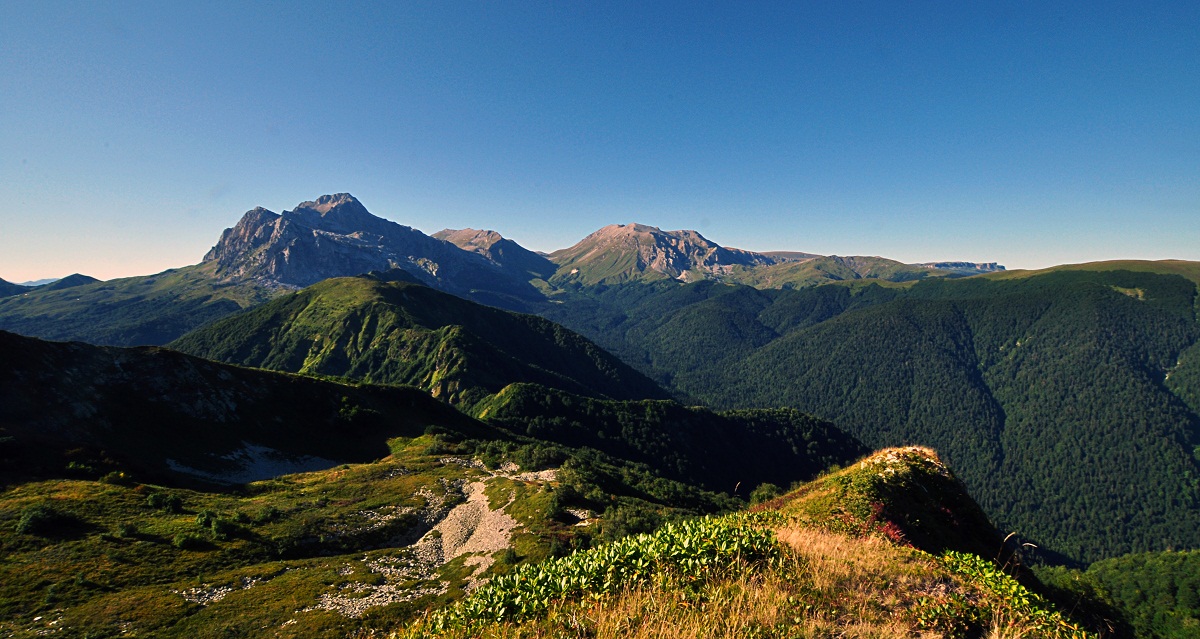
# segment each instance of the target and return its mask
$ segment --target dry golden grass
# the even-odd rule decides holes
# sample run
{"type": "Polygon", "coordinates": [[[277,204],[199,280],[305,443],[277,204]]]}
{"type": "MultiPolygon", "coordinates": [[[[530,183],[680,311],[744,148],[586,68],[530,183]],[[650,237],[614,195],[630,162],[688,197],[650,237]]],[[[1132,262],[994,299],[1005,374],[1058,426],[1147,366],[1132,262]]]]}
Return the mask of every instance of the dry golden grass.
{"type": "Polygon", "coordinates": [[[522,623],[493,624],[475,632],[449,633],[449,637],[486,637],[499,639],[620,638],[653,639],[740,639],[763,637],[892,639],[943,636],[939,633],[920,631],[910,610],[918,597],[962,588],[936,568],[929,557],[879,539],[850,537],[822,531],[789,527],[777,531],[778,539],[791,549],[780,564],[764,572],[742,573],[736,578],[716,581],[697,594],[654,587],[639,588],[611,598],[559,605],[544,619],[522,623]]]}

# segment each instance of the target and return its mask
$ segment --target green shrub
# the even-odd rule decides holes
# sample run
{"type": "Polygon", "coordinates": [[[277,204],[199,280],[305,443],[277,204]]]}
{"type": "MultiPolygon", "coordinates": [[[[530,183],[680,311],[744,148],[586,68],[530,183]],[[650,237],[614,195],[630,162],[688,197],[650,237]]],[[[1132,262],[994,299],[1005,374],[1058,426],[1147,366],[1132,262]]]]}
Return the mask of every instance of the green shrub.
{"type": "Polygon", "coordinates": [[[206,546],[205,540],[198,534],[190,532],[185,532],[176,534],[171,543],[177,548],[183,550],[199,550],[206,546]]]}
{"type": "Polygon", "coordinates": [[[222,540],[226,540],[231,537],[236,536],[241,530],[237,524],[229,520],[219,518],[215,518],[210,521],[209,527],[215,539],[222,540]]]}
{"type": "Polygon", "coordinates": [[[129,485],[132,483],[132,479],[127,473],[120,471],[112,471],[102,476],[99,481],[103,483],[115,485],[129,485]]]}
{"type": "Polygon", "coordinates": [[[757,525],[751,516],[736,515],[716,519],[708,518],[667,524],[653,535],[642,534],[544,563],[521,565],[505,575],[498,576],[456,604],[433,613],[426,627],[415,629],[409,636],[421,637],[428,631],[440,632],[450,628],[471,628],[483,622],[525,619],[545,613],[553,602],[614,593],[624,588],[665,578],[683,589],[694,588],[709,580],[750,565],[760,565],[778,556],[779,550],[773,533],[757,525]]]}
{"type": "Polygon", "coordinates": [[[170,512],[182,512],[182,502],[181,498],[174,494],[165,492],[156,492],[149,495],[146,502],[149,507],[170,512]]]}
{"type": "Polygon", "coordinates": [[[752,491],[749,497],[752,505],[768,501],[783,494],[780,487],[771,483],[762,483],[752,491]]]}
{"type": "Polygon", "coordinates": [[[82,462],[72,461],[67,464],[66,469],[69,473],[80,475],[93,475],[96,473],[96,469],[92,466],[82,462]]]}
{"type": "Polygon", "coordinates": [[[60,511],[46,504],[37,504],[26,508],[22,511],[16,527],[18,533],[42,536],[48,536],[60,532],[65,527],[78,523],[77,519],[72,515],[60,511]]]}

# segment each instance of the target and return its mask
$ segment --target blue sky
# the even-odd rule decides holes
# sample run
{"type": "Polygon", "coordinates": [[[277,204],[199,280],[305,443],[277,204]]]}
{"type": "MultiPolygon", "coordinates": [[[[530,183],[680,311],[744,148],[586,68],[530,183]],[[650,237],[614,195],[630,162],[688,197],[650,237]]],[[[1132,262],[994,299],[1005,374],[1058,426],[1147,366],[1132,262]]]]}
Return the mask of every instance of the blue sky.
{"type": "Polygon", "coordinates": [[[1028,268],[1112,258],[1200,258],[1200,2],[965,3],[960,2],[400,3],[72,3],[0,1],[0,278],[17,281],[81,272],[108,279],[194,263],[244,211],[260,204],[277,212],[329,192],[352,192],[374,213],[430,233],[445,228],[490,228],[540,251],[566,247],[602,225],[635,221],[671,229],[694,228],[723,245],[749,249],[885,256],[906,261],[966,259],[1028,268]]]}

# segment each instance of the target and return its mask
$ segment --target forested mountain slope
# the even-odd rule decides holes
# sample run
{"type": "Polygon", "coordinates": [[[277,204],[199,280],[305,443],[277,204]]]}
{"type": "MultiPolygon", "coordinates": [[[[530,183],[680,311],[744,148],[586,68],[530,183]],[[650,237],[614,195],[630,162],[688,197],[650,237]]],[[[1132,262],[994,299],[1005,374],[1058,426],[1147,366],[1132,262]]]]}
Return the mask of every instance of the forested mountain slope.
{"type": "Polygon", "coordinates": [[[757,485],[768,483],[785,486],[795,481],[808,479],[830,466],[840,465],[867,452],[866,447],[833,425],[791,409],[730,411],[719,413],[700,407],[687,407],[670,400],[617,401],[594,399],[527,384],[518,384],[507,388],[477,407],[479,418],[489,424],[527,436],[576,448],[590,448],[648,465],[665,476],[713,490],[748,496],[757,485]]]}
{"type": "Polygon", "coordinates": [[[832,421],[873,447],[910,443],[934,445],[955,465],[975,496],[1001,524],[1073,559],[1088,561],[1138,550],[1200,546],[1200,499],[1195,448],[1200,442],[1200,418],[1197,413],[1200,354],[1195,285],[1172,263],[1156,274],[1151,263],[1138,271],[1072,270],[926,281],[906,286],[851,285],[768,291],[706,283],[647,291],[610,289],[592,297],[592,307],[580,317],[564,306],[553,317],[584,332],[676,390],[721,408],[790,406],[832,421]]]}

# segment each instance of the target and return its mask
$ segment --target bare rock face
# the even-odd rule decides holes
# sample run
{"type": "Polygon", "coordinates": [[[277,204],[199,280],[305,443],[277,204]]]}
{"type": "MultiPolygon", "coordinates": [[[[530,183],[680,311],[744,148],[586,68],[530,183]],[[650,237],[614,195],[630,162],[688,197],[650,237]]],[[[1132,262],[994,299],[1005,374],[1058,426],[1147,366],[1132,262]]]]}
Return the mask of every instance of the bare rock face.
{"type": "Polygon", "coordinates": [[[226,230],[219,241],[204,258],[204,262],[215,262],[217,276],[223,280],[251,280],[271,288],[301,288],[332,277],[349,276],[400,268],[429,285],[455,294],[481,290],[494,296],[521,299],[530,296],[529,276],[504,268],[503,264],[475,251],[464,250],[450,242],[428,236],[415,229],[373,215],[352,195],[340,193],[301,203],[295,209],[278,214],[262,208],[252,209],[232,228],[226,230]]]}
{"type": "Polygon", "coordinates": [[[664,231],[656,227],[637,224],[607,226],[590,235],[574,246],[551,254],[550,259],[558,265],[557,281],[577,281],[583,284],[612,283],[631,280],[671,278],[686,281],[725,274],[735,266],[763,266],[777,263],[780,259],[764,254],[719,246],[692,230],[664,231]]]}

